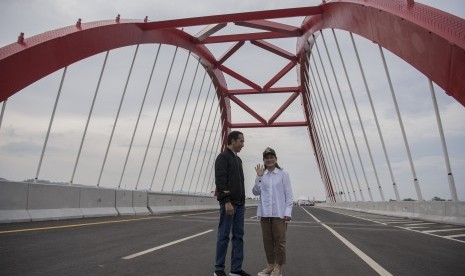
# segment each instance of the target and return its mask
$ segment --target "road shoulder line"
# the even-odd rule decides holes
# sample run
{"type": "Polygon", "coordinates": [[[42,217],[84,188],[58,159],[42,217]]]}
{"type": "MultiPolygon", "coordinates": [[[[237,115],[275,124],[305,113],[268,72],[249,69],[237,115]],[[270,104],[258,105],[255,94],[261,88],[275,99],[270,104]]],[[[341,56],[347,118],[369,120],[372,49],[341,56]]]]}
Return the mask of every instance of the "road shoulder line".
{"type": "Polygon", "coordinates": [[[304,211],[324,227],[328,230],[344,244],[365,262],[374,270],[380,275],[385,276],[393,275],[392,274],[382,267],[375,261],[354,245],[330,227],[325,224],[322,222],[312,214],[305,209],[306,208],[301,207],[304,211]]]}

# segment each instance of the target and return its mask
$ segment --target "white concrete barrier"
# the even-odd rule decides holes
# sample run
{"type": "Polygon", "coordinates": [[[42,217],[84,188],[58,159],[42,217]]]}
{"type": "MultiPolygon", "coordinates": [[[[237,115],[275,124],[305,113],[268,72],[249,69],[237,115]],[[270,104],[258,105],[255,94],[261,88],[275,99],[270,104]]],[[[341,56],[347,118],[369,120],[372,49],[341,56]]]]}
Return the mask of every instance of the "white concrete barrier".
{"type": "Polygon", "coordinates": [[[199,205],[206,205],[213,206],[212,210],[213,209],[219,209],[219,204],[216,198],[217,197],[197,197],[199,198],[195,198],[196,204],[199,205]]]}
{"type": "Polygon", "coordinates": [[[28,192],[28,200],[27,209],[31,217],[32,221],[53,220],[61,219],[82,218],[83,216],[80,206],[79,198],[80,190],[78,187],[44,184],[30,184],[28,192]]]}
{"type": "Polygon", "coordinates": [[[171,212],[177,211],[172,206],[171,200],[171,196],[166,194],[160,194],[148,192],[148,208],[152,214],[157,214],[171,212]]]}
{"type": "Polygon", "coordinates": [[[112,189],[92,188],[82,187],[80,197],[80,207],[84,217],[89,217],[112,216],[117,216],[118,212],[116,209],[116,191],[112,189]]]}
{"type": "Polygon", "coordinates": [[[119,215],[135,215],[135,212],[133,208],[133,192],[128,190],[116,190],[116,199],[115,203],[116,211],[117,209],[119,215]]]}
{"type": "Polygon", "coordinates": [[[198,196],[196,197],[191,197],[187,203],[186,202],[186,207],[187,211],[206,210],[214,210],[219,209],[219,204],[216,198],[217,197],[205,196],[198,196]]]}
{"type": "Polygon", "coordinates": [[[158,193],[148,193],[148,206],[152,214],[157,214],[178,212],[199,210],[203,210],[218,209],[218,204],[216,198],[204,196],[190,195],[178,195],[158,193]],[[206,200],[209,198],[215,201],[206,200]]]}
{"type": "Polygon", "coordinates": [[[0,222],[22,222],[31,220],[29,213],[27,212],[27,208],[28,188],[29,184],[21,182],[12,182],[0,181],[0,222]]]}
{"type": "MultiPolygon", "coordinates": [[[[215,197],[210,196],[188,195],[171,194],[142,191],[117,190],[104,188],[32,183],[0,181],[0,223],[30,221],[66,219],[75,218],[126,215],[144,215],[202,210],[219,210],[219,204],[215,197]]],[[[257,206],[257,201],[248,199],[245,206],[257,206]]],[[[463,208],[458,210],[452,210],[449,212],[464,212],[463,208]]]]}
{"type": "Polygon", "coordinates": [[[135,212],[136,215],[147,215],[151,214],[148,208],[148,193],[143,191],[133,191],[133,208],[135,212]]]}
{"type": "MultiPolygon", "coordinates": [[[[219,204],[216,198],[211,196],[189,195],[176,195],[170,194],[156,193],[150,192],[152,193],[148,193],[148,204],[150,211],[154,214],[170,213],[179,212],[202,210],[219,210],[219,204]]],[[[257,206],[258,202],[256,200],[248,199],[246,201],[246,207],[257,206]]]]}
{"type": "Polygon", "coordinates": [[[329,203],[317,204],[320,206],[360,211],[368,213],[392,216],[397,217],[422,219],[422,220],[435,222],[455,224],[460,225],[465,225],[465,202],[437,201],[404,201],[400,202],[371,202],[367,204],[359,202],[351,202],[329,203]]]}
{"type": "Polygon", "coordinates": [[[458,202],[455,204],[446,204],[445,207],[445,215],[444,220],[445,222],[449,222],[449,220],[452,220],[457,222],[462,225],[465,225],[465,202],[458,202]]]}

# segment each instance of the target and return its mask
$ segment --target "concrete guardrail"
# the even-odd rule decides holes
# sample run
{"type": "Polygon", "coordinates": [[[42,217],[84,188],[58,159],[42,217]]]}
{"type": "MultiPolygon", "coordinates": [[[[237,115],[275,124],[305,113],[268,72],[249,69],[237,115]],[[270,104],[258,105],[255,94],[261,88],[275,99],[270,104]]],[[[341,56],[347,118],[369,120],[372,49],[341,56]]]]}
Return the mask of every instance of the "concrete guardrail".
{"type": "Polygon", "coordinates": [[[0,182],[0,222],[17,222],[30,221],[31,218],[27,210],[27,204],[29,185],[28,183],[22,183],[0,182]]]}
{"type": "MultiPolygon", "coordinates": [[[[4,181],[0,181],[0,223],[65,219],[108,216],[139,215],[144,215],[203,210],[218,210],[219,206],[216,198],[211,196],[189,195],[170,194],[145,191],[137,191],[103,188],[60,185],[4,181]]],[[[256,201],[248,200],[246,206],[257,206],[256,201]]]]}
{"type": "Polygon", "coordinates": [[[428,221],[461,225],[465,225],[465,202],[439,201],[404,201],[402,202],[352,202],[322,203],[317,205],[320,206],[359,211],[368,213],[392,216],[399,217],[420,219],[428,221]]]}
{"type": "Polygon", "coordinates": [[[205,196],[179,195],[158,193],[148,193],[148,206],[152,214],[156,214],[176,212],[185,211],[206,210],[211,209],[218,209],[218,203],[215,197],[205,196]]]}

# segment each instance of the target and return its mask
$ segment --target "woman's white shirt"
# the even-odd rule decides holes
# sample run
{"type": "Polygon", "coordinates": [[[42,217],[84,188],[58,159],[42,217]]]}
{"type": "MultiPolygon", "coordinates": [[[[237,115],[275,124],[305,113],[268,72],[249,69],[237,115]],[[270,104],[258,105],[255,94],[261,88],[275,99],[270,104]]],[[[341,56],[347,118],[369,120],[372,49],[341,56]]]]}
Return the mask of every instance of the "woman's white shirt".
{"type": "Polygon", "coordinates": [[[255,184],[252,190],[253,194],[260,197],[257,213],[257,217],[277,217],[284,218],[284,216],[291,217],[292,212],[293,200],[292,190],[289,176],[287,172],[277,168],[270,172],[266,169],[263,176],[257,176],[255,180],[255,184]]]}

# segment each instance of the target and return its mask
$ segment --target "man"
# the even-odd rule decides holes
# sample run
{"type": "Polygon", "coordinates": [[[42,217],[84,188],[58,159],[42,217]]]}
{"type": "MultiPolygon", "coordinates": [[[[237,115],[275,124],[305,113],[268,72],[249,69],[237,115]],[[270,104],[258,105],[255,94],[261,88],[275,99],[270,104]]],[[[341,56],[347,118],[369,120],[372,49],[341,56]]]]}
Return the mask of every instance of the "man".
{"type": "Polygon", "coordinates": [[[243,133],[236,131],[232,131],[227,138],[227,146],[226,150],[218,155],[215,162],[215,174],[216,192],[217,198],[220,204],[220,219],[218,228],[216,248],[216,259],[214,276],[226,276],[224,271],[225,267],[225,260],[230,239],[230,234],[232,231],[232,236],[231,269],[230,276],[249,276],[251,275],[242,270],[243,257],[243,249],[244,221],[245,203],[244,176],[242,166],[242,161],[237,155],[241,150],[244,145],[244,138],[243,133]]]}

